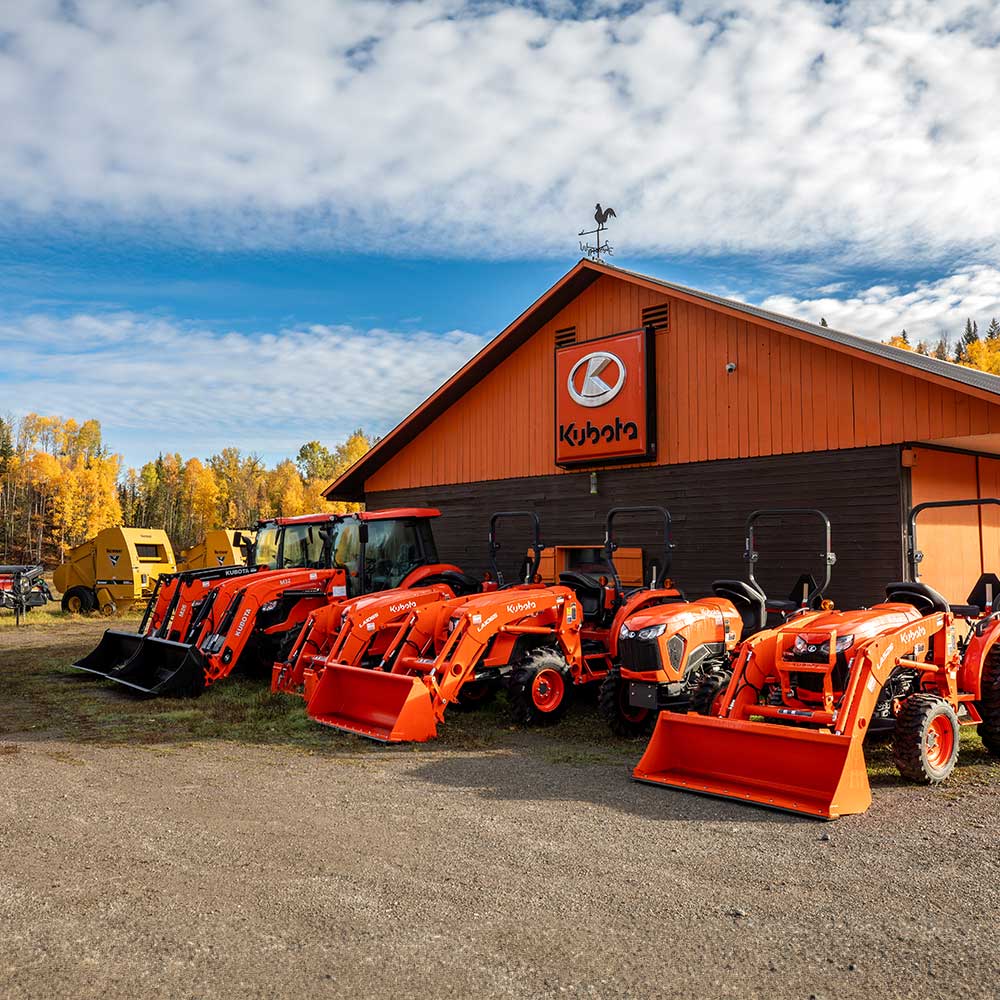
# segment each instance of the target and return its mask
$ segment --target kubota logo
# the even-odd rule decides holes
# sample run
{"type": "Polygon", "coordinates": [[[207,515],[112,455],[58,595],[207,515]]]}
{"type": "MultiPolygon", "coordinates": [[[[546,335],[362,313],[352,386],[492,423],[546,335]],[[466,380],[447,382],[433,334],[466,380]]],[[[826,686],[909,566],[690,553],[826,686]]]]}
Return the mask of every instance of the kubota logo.
{"type": "Polygon", "coordinates": [[[528,600],[528,601],[513,603],[506,606],[507,613],[512,615],[533,610],[537,608],[536,602],[528,600]]]}
{"type": "Polygon", "coordinates": [[[251,617],[252,611],[251,609],[245,610],[235,631],[235,636],[239,637],[244,629],[249,618],[251,617]]]}
{"type": "Polygon", "coordinates": [[[390,612],[397,613],[411,609],[417,606],[416,600],[409,600],[401,603],[390,605],[390,612]]]}
{"type": "Polygon", "coordinates": [[[926,637],[926,630],[923,626],[919,626],[902,633],[900,637],[901,641],[905,644],[909,644],[920,638],[926,637]]]}
{"type": "Polygon", "coordinates": [[[567,387],[570,397],[578,404],[585,407],[599,407],[611,402],[619,393],[625,384],[626,376],[626,367],[618,356],[606,351],[596,351],[588,354],[578,360],[571,369],[567,381],[567,387]],[[580,369],[585,366],[582,379],[577,377],[580,369]]]}

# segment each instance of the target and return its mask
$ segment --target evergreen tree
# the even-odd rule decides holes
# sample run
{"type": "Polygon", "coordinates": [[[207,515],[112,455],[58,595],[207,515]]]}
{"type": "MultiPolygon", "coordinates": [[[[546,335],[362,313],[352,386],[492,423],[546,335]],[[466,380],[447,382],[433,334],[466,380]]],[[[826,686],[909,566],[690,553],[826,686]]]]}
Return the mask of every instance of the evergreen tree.
{"type": "Polygon", "coordinates": [[[903,328],[900,335],[900,338],[904,344],[909,345],[910,343],[908,337],[907,332],[905,328],[903,328]]]}
{"type": "Polygon", "coordinates": [[[969,358],[969,349],[970,345],[979,341],[978,327],[977,322],[967,317],[965,328],[962,336],[956,348],[955,359],[956,363],[961,363],[968,362],[969,358]]]}
{"type": "Polygon", "coordinates": [[[1000,323],[995,316],[991,320],[991,321],[986,334],[986,339],[993,340],[1000,338],[1000,323]]]}
{"type": "Polygon", "coordinates": [[[828,327],[828,325],[827,321],[825,317],[821,317],[820,324],[823,327],[828,327]]]}
{"type": "Polygon", "coordinates": [[[917,344],[915,349],[916,353],[925,356],[929,355],[929,349],[927,343],[921,339],[917,344]]]}
{"type": "Polygon", "coordinates": [[[934,348],[932,355],[940,360],[946,361],[950,360],[950,355],[948,342],[946,337],[942,336],[934,348]]]}

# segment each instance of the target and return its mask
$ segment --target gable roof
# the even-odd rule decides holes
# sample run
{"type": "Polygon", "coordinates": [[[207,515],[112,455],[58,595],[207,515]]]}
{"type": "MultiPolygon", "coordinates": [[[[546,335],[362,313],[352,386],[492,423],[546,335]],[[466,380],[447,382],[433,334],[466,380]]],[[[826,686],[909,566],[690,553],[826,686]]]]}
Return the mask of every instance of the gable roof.
{"type": "Polygon", "coordinates": [[[323,492],[330,499],[363,500],[365,481],[418,435],[507,356],[529,340],[544,325],[599,278],[606,275],[693,302],[708,303],[729,315],[746,316],[769,328],[803,335],[803,339],[820,341],[838,351],[868,358],[882,365],[922,377],[995,403],[1000,403],[1000,377],[770,311],[751,305],[604,263],[581,259],[578,263],[380,441],[323,492]]]}

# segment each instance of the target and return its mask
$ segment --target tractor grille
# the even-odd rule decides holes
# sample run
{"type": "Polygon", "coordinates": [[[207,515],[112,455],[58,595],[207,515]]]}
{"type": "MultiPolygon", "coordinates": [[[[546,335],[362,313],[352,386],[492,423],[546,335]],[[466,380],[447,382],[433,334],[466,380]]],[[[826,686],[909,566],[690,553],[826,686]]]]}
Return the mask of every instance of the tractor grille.
{"type": "Polygon", "coordinates": [[[622,666],[626,669],[634,671],[651,671],[661,669],[661,661],[658,640],[619,639],[618,648],[619,656],[622,666]]]}

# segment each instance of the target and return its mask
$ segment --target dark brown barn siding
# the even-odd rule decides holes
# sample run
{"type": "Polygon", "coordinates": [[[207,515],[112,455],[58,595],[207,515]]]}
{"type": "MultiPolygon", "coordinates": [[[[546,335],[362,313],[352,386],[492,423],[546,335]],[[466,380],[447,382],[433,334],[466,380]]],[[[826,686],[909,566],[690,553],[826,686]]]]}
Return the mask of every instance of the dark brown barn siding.
{"type": "MultiPolygon", "coordinates": [[[[840,607],[872,603],[882,598],[884,585],[902,575],[900,452],[895,446],[603,471],[598,473],[598,496],[590,495],[588,472],[373,492],[365,498],[370,509],[412,505],[440,507],[444,516],[434,527],[441,557],[478,574],[487,568],[486,537],[490,513],[500,510],[531,509],[538,511],[547,545],[601,543],[605,513],[612,506],[653,504],[667,507],[675,519],[672,575],[690,596],[703,596],[717,577],[745,577],[743,526],[747,513],[761,507],[821,507],[831,518],[837,560],[830,594],[840,607]]],[[[819,577],[821,539],[818,523],[791,520],[760,528],[758,577],[772,595],[785,597],[798,574],[807,569],[819,577]]],[[[656,537],[648,521],[622,522],[619,541],[623,545],[641,545],[648,553],[656,549],[656,537]]],[[[512,526],[503,538],[509,569],[513,554],[525,541],[512,526]]]]}

